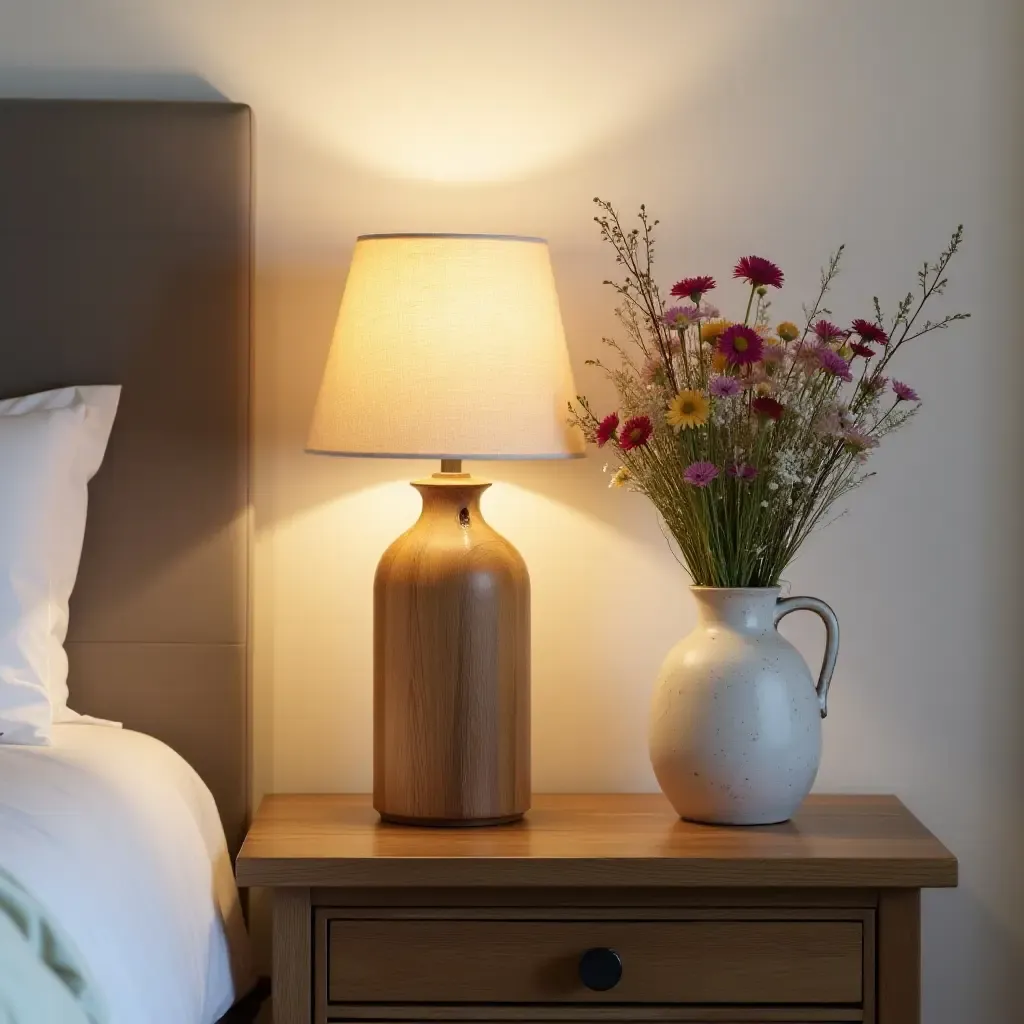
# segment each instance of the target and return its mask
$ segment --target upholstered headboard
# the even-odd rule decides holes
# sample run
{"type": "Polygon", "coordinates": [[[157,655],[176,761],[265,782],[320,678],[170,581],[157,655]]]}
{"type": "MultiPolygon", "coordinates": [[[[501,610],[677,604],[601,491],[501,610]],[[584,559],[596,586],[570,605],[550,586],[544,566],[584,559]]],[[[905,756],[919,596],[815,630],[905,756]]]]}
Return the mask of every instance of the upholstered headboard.
{"type": "Polygon", "coordinates": [[[217,799],[232,851],[241,839],[249,804],[248,596],[249,584],[249,451],[252,245],[251,113],[235,104],[0,100],[0,398],[74,384],[121,383],[123,395],[104,464],[90,488],[90,507],[82,563],[72,601],[69,641],[71,707],[153,734],[177,749],[202,775],[217,799]]]}

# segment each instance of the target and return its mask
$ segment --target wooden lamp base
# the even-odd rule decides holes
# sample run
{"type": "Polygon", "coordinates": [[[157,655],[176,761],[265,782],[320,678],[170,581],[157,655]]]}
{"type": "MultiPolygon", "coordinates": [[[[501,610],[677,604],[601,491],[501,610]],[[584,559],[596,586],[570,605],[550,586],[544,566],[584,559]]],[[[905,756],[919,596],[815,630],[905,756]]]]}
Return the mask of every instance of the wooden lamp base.
{"type": "Polygon", "coordinates": [[[497,824],[517,820],[530,806],[530,580],[523,560],[514,547],[483,521],[479,499],[489,483],[460,472],[445,472],[412,482],[424,501],[419,521],[388,548],[377,567],[374,586],[374,806],[384,821],[416,825],[461,826],[497,824]]]}

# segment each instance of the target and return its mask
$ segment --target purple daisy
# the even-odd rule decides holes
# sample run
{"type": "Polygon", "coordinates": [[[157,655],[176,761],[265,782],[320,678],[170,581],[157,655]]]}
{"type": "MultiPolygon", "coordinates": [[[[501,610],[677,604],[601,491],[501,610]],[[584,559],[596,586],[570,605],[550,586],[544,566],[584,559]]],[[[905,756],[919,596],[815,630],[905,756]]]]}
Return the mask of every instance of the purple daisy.
{"type": "Polygon", "coordinates": [[[671,307],[664,312],[663,321],[666,325],[672,328],[684,328],[703,319],[713,319],[719,316],[719,310],[714,306],[708,303],[702,309],[692,304],[671,307]]]}
{"type": "Polygon", "coordinates": [[[735,378],[728,376],[720,375],[712,378],[709,385],[709,391],[712,396],[718,398],[726,398],[733,397],[740,394],[741,388],[739,383],[735,378]]]}
{"type": "Polygon", "coordinates": [[[691,323],[695,322],[699,317],[699,313],[696,307],[692,305],[686,305],[682,306],[674,306],[667,309],[663,315],[663,321],[665,325],[674,328],[685,328],[691,323]]]}
{"type": "Polygon", "coordinates": [[[714,463],[703,461],[696,461],[685,468],[683,476],[685,482],[693,486],[701,488],[708,486],[719,474],[719,469],[714,463]]]}
{"type": "Polygon", "coordinates": [[[912,387],[900,381],[893,380],[892,385],[893,391],[897,398],[897,401],[909,401],[916,402],[920,401],[919,395],[912,387]]]}
{"type": "Polygon", "coordinates": [[[730,476],[740,480],[748,481],[756,478],[758,474],[757,468],[749,464],[743,463],[736,463],[728,468],[727,472],[730,476]]]}
{"type": "Polygon", "coordinates": [[[728,362],[733,365],[751,364],[759,361],[762,355],[764,345],[760,335],[753,329],[741,324],[734,324],[723,332],[718,339],[717,348],[725,357],[728,362]]]}
{"type": "Polygon", "coordinates": [[[847,382],[852,381],[852,375],[848,362],[827,346],[822,345],[815,349],[815,353],[820,369],[847,382]]]}

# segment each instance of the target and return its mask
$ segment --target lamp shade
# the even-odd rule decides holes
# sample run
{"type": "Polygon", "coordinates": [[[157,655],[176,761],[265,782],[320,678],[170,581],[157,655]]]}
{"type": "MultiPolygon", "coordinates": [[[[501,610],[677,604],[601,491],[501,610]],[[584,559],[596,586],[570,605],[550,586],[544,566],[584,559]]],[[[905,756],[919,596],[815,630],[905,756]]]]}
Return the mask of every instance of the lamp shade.
{"type": "Polygon", "coordinates": [[[575,394],[547,244],[542,239],[491,235],[408,235],[361,235],[357,241],[309,434],[308,450],[319,453],[356,456],[469,459],[552,459],[583,454],[583,437],[567,423],[568,404],[575,394]]]}

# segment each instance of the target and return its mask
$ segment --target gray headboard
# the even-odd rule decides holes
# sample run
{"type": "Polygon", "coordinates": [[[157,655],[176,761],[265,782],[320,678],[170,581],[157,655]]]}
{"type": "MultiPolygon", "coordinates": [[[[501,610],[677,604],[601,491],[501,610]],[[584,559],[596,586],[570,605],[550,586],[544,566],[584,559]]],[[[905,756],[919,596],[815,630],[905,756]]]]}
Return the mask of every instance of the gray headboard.
{"type": "Polygon", "coordinates": [[[0,398],[74,384],[121,383],[123,395],[104,464],[92,485],[85,548],[72,602],[69,646],[71,707],[155,735],[179,751],[201,773],[217,800],[233,852],[241,839],[249,806],[248,590],[249,586],[249,452],[252,244],[251,113],[235,104],[0,100],[0,398]]]}

